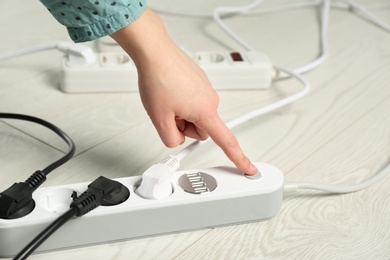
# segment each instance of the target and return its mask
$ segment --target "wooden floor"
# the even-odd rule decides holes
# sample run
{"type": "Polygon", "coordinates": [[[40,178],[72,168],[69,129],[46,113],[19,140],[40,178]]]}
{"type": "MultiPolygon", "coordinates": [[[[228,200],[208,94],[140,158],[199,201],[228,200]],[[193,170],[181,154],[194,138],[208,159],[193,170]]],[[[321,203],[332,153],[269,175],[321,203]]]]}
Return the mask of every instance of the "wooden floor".
{"type": "MultiPolygon", "coordinates": [[[[305,75],[312,85],[312,91],[303,99],[287,107],[237,127],[234,131],[247,155],[254,161],[268,162],[283,170],[287,182],[312,182],[326,184],[353,184],[368,178],[390,162],[390,34],[347,10],[331,9],[329,29],[330,58],[317,69],[305,75]]],[[[188,232],[34,255],[30,258],[35,260],[46,259],[390,259],[390,176],[381,182],[363,191],[345,195],[330,195],[308,191],[286,195],[280,213],[269,221],[188,232]]],[[[61,54],[55,50],[0,63],[0,111],[29,114],[52,122],[68,133],[76,141],[77,153],[72,160],[49,175],[46,186],[92,181],[99,175],[115,178],[141,174],[149,165],[157,162],[169,154],[174,154],[182,148],[170,149],[164,147],[143,108],[138,93],[96,94],[65,94],[59,90],[59,63],[61,54]]],[[[314,59],[318,53],[318,12],[313,6],[270,14],[230,17],[225,21],[256,49],[267,53],[276,65],[293,69],[314,59]]],[[[17,181],[22,181],[34,171],[43,168],[63,154],[67,148],[58,137],[39,126],[12,120],[0,120],[0,191],[17,181]]],[[[0,4],[0,54],[33,45],[69,39],[65,29],[55,21],[38,1],[25,1],[22,5],[18,1],[2,0],[0,4]]],[[[240,46],[223,33],[210,18],[195,17],[161,14],[169,32],[176,42],[190,51],[211,50],[241,50],[240,46]]],[[[219,109],[221,117],[227,121],[298,91],[301,87],[294,79],[275,82],[269,91],[219,91],[221,102],[219,109]]],[[[209,1],[150,0],[150,5],[157,8],[179,12],[210,13],[214,6],[227,4],[241,4],[239,0],[209,1]]],[[[182,163],[182,169],[232,164],[217,147],[210,142],[187,157],[182,163]]],[[[372,11],[390,25],[390,8],[372,11]]],[[[265,1],[263,7],[282,5],[292,0],[265,1]]],[[[387,1],[366,1],[362,4],[382,3],[387,1]]]]}

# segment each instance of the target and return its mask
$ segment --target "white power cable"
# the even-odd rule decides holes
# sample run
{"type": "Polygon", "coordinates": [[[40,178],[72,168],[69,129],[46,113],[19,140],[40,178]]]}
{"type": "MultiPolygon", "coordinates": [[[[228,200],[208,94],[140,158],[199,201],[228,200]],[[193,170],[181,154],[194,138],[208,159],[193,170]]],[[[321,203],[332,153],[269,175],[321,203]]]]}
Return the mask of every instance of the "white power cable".
{"type": "Polygon", "coordinates": [[[3,54],[0,55],[0,61],[4,61],[21,56],[22,56],[34,53],[49,50],[58,48],[57,47],[57,43],[52,43],[48,44],[44,44],[35,46],[28,48],[23,49],[3,54]]]}
{"type": "Polygon", "coordinates": [[[390,26],[381,20],[376,16],[371,13],[368,9],[359,4],[355,1],[351,0],[346,0],[346,3],[355,10],[356,10],[361,13],[364,17],[376,25],[384,29],[389,32],[390,32],[390,26]]]}
{"type": "MultiPolygon", "coordinates": [[[[323,0],[318,0],[316,1],[306,2],[290,3],[285,5],[266,8],[263,8],[259,10],[253,10],[241,13],[236,14],[255,15],[264,14],[277,12],[296,9],[317,6],[321,4],[323,0]]],[[[162,9],[152,5],[153,4],[149,3],[149,7],[154,11],[161,14],[175,15],[188,17],[211,18],[213,17],[212,13],[199,13],[179,11],[162,9]]],[[[331,1],[331,8],[340,9],[346,9],[344,10],[350,9],[350,5],[346,3],[335,1],[331,1]]],[[[390,8],[390,3],[380,3],[378,4],[374,4],[366,6],[367,9],[374,10],[379,9],[390,8]]],[[[221,17],[223,17],[230,14],[221,14],[221,17]]]]}
{"type": "Polygon", "coordinates": [[[247,5],[235,7],[218,7],[214,9],[213,14],[214,21],[229,35],[236,41],[246,48],[248,50],[255,50],[255,49],[244,41],[221,20],[221,15],[224,14],[230,14],[246,12],[250,11],[261,3],[262,3],[262,0],[254,0],[253,2],[247,5]]]}
{"type": "Polygon", "coordinates": [[[0,55],[0,61],[4,61],[26,55],[32,54],[38,52],[56,49],[66,54],[68,57],[67,61],[69,65],[87,65],[92,64],[97,60],[97,55],[93,52],[91,48],[85,45],[72,43],[73,42],[61,42],[63,41],[57,43],[45,44],[38,45],[28,48],[10,52],[5,54],[0,55]]]}
{"type": "Polygon", "coordinates": [[[308,94],[311,88],[310,84],[307,80],[297,73],[292,71],[289,71],[280,67],[274,66],[277,71],[282,72],[296,79],[304,86],[302,90],[297,93],[273,103],[261,108],[248,113],[235,119],[230,121],[226,124],[228,128],[232,128],[237,126],[254,118],[268,113],[292,103],[303,97],[308,94]]]}
{"type": "MultiPolygon", "coordinates": [[[[316,59],[309,63],[303,66],[297,68],[292,71],[301,74],[307,72],[316,68],[326,60],[328,56],[328,41],[327,36],[329,15],[330,9],[330,0],[322,0],[323,5],[321,14],[320,37],[320,55],[316,59]]],[[[257,0],[248,5],[241,7],[219,7],[215,9],[213,13],[213,17],[216,23],[232,38],[241,45],[248,50],[253,51],[256,49],[247,43],[241,38],[224,23],[221,18],[221,14],[234,13],[241,13],[245,11],[249,11],[262,2],[257,0]]],[[[286,74],[278,76],[284,78],[286,74]]]]}
{"type": "MultiPolygon", "coordinates": [[[[316,6],[321,3],[321,0],[316,0],[318,1],[311,2],[293,3],[281,6],[272,7],[268,8],[264,8],[260,10],[247,10],[240,12],[233,12],[238,14],[255,15],[275,12],[288,10],[293,9],[316,6]]],[[[212,18],[213,18],[213,14],[211,13],[203,13],[185,12],[169,10],[160,9],[149,5],[150,8],[154,11],[158,13],[173,15],[177,15],[189,17],[212,18]]],[[[220,17],[225,17],[223,16],[231,15],[231,13],[220,13],[220,17]]],[[[346,4],[342,5],[346,8],[346,4]]]]}
{"type": "MultiPolygon", "coordinates": [[[[301,73],[305,73],[316,68],[326,60],[328,56],[328,48],[327,39],[328,23],[330,7],[335,8],[356,11],[364,17],[378,26],[390,32],[390,26],[385,23],[371,13],[368,9],[390,8],[390,3],[385,3],[375,4],[365,7],[351,0],[345,0],[345,2],[330,1],[328,0],[325,1],[321,0],[320,1],[293,3],[287,5],[261,9],[259,10],[251,10],[263,1],[253,1],[251,4],[239,7],[219,7],[215,9],[212,15],[208,14],[199,14],[169,11],[153,8],[152,9],[158,12],[176,15],[180,15],[204,17],[213,17],[216,23],[229,35],[236,41],[248,50],[253,50],[254,48],[243,40],[223,22],[221,18],[227,15],[236,14],[244,14],[248,15],[268,13],[320,5],[322,3],[323,7],[322,9],[320,31],[320,55],[313,61],[303,66],[294,69],[294,72],[301,73]]],[[[283,78],[287,75],[278,75],[283,78]]]]}
{"type": "MultiPolygon", "coordinates": [[[[229,129],[241,124],[253,118],[270,112],[287,105],[301,98],[307,94],[310,89],[310,85],[304,78],[294,71],[290,71],[283,69],[279,67],[275,67],[276,70],[283,73],[293,77],[299,80],[303,84],[304,88],[299,92],[293,95],[271,104],[261,108],[248,113],[233,120],[227,123],[226,124],[229,129]]],[[[237,41],[241,43],[245,48],[251,51],[255,50],[254,48],[247,44],[229,28],[224,24],[220,18],[220,14],[227,14],[241,12],[246,12],[254,8],[262,2],[261,0],[256,0],[251,3],[247,5],[239,7],[219,7],[214,10],[213,16],[215,20],[225,31],[237,41]]],[[[197,148],[202,144],[210,140],[209,138],[204,141],[197,141],[192,143],[179,152],[175,157],[180,161],[186,157],[190,153],[197,148]]],[[[324,9],[329,9],[329,6],[324,6],[324,9]]],[[[326,16],[329,14],[327,12],[322,16],[326,16]]],[[[326,44],[322,44],[322,46],[326,46],[326,44]]],[[[328,2],[327,0],[324,1],[328,2]]]]}
{"type": "Polygon", "coordinates": [[[320,36],[320,54],[316,59],[309,63],[303,66],[297,68],[293,70],[294,72],[302,74],[312,70],[316,68],[325,61],[328,57],[329,50],[328,47],[328,38],[327,38],[329,19],[330,5],[330,1],[328,0],[324,0],[323,3],[322,11],[321,15],[320,36]]]}
{"type": "Polygon", "coordinates": [[[390,164],[389,164],[373,176],[359,184],[344,186],[331,185],[327,185],[312,183],[287,183],[285,186],[285,192],[294,192],[303,189],[307,189],[316,190],[333,193],[350,193],[362,190],[369,187],[374,184],[378,182],[388,175],[390,175],[390,164]]]}
{"type": "MultiPolygon", "coordinates": [[[[310,63],[298,68],[291,72],[276,67],[277,70],[294,77],[304,84],[304,89],[300,92],[287,98],[281,100],[275,103],[246,114],[227,123],[228,128],[232,128],[245,122],[253,118],[275,110],[293,102],[306,95],[310,89],[309,84],[297,73],[303,73],[318,67],[321,63],[325,61],[328,56],[328,51],[327,36],[330,5],[330,0],[324,0],[321,14],[320,47],[321,52],[320,56],[310,63]]],[[[390,163],[388,166],[372,177],[365,181],[359,184],[346,186],[328,185],[309,183],[289,183],[285,185],[285,192],[296,191],[302,189],[311,189],[334,193],[348,193],[358,191],[366,188],[376,183],[385,177],[390,170],[390,163]]],[[[254,48],[248,44],[223,23],[220,17],[223,14],[246,12],[258,5],[262,1],[253,1],[252,3],[241,8],[231,7],[233,8],[222,7],[215,9],[213,16],[218,25],[234,39],[248,50],[254,50],[254,48]]],[[[389,30],[388,26],[373,15],[366,9],[353,1],[349,0],[348,2],[349,6],[361,12],[365,17],[384,29],[389,30]]],[[[210,140],[210,138],[204,141],[197,141],[192,143],[177,154],[176,158],[180,160],[202,144],[210,140]]]]}
{"type": "MultiPolygon", "coordinates": [[[[305,7],[312,6],[317,6],[322,3],[323,5],[321,16],[320,35],[320,55],[316,59],[309,63],[293,70],[294,72],[302,74],[316,68],[326,60],[328,56],[328,48],[327,39],[328,23],[330,7],[330,0],[316,1],[312,3],[296,3],[254,11],[252,9],[256,8],[259,4],[263,2],[262,0],[254,0],[253,2],[247,5],[234,7],[231,6],[227,7],[218,7],[214,9],[212,16],[214,20],[226,33],[247,50],[256,50],[251,45],[246,42],[227,26],[221,19],[224,16],[234,14],[258,14],[274,12],[305,7]]],[[[333,5],[343,8],[349,8],[345,3],[334,3],[333,5]]],[[[163,11],[156,9],[160,12],[171,13],[176,14],[171,11],[163,11]]],[[[211,16],[207,14],[205,15],[197,15],[195,16],[207,17],[211,16]]],[[[278,76],[283,79],[287,74],[283,74],[278,76]]],[[[179,15],[184,13],[175,13],[179,15]]],[[[187,14],[191,16],[195,14],[187,14]]]]}

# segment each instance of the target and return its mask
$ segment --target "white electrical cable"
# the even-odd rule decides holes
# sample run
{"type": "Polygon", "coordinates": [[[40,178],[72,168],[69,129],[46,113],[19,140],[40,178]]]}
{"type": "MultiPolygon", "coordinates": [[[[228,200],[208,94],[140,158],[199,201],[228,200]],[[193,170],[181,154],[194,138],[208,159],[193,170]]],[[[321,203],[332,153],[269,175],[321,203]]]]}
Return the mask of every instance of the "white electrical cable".
{"type": "MultiPolygon", "coordinates": [[[[275,69],[280,72],[282,72],[298,80],[303,85],[303,89],[297,93],[280,100],[276,102],[250,112],[230,121],[226,123],[227,127],[230,129],[250,120],[256,117],[269,113],[287,105],[307,95],[310,90],[311,86],[310,86],[309,82],[300,75],[294,72],[275,66],[275,69]]],[[[206,139],[208,140],[202,141],[196,141],[192,143],[186,147],[175,156],[180,162],[183,159],[191,152],[197,148],[202,144],[210,140],[210,138],[206,139]]]]}
{"type": "Polygon", "coordinates": [[[369,10],[356,2],[352,0],[346,0],[346,3],[355,10],[356,10],[361,13],[364,17],[376,25],[390,32],[390,26],[371,13],[369,10]]]}
{"type": "Polygon", "coordinates": [[[38,45],[28,48],[14,51],[4,54],[0,55],[0,61],[4,61],[18,57],[31,54],[38,52],[56,49],[64,53],[68,56],[68,65],[86,65],[93,64],[97,60],[97,56],[90,47],[81,44],[77,44],[70,42],[57,42],[59,43],[44,44],[38,45]]]}
{"type": "MultiPolygon", "coordinates": [[[[283,11],[301,8],[311,7],[320,5],[323,1],[321,0],[317,0],[319,1],[308,2],[294,3],[281,6],[272,7],[270,8],[266,8],[259,10],[250,11],[245,13],[247,15],[252,15],[268,13],[283,11]]],[[[331,8],[340,9],[350,9],[350,5],[346,3],[335,1],[331,1],[330,4],[331,8]]],[[[388,8],[390,7],[390,3],[381,3],[377,4],[373,4],[364,7],[367,9],[371,9],[372,10],[388,8]]],[[[202,15],[205,16],[207,15],[202,15]]]]}
{"type": "Polygon", "coordinates": [[[262,0],[254,0],[253,2],[247,5],[235,7],[230,6],[228,7],[218,7],[214,9],[213,14],[214,21],[230,36],[236,41],[246,48],[248,50],[255,50],[255,48],[254,48],[248,44],[243,40],[222,21],[221,16],[222,15],[246,12],[250,11],[261,3],[262,3],[262,0]]]}
{"type": "MultiPolygon", "coordinates": [[[[320,54],[316,59],[309,63],[293,70],[294,72],[302,74],[312,70],[316,68],[326,60],[328,56],[328,43],[327,37],[328,25],[330,6],[330,0],[317,1],[313,3],[295,3],[284,6],[276,7],[255,11],[251,10],[253,9],[263,2],[262,0],[253,0],[250,4],[242,6],[234,7],[231,6],[227,7],[218,7],[214,9],[212,16],[214,20],[226,33],[247,50],[256,50],[246,42],[233,31],[220,19],[224,16],[234,14],[257,14],[273,12],[286,10],[306,7],[311,6],[316,6],[322,3],[323,6],[321,15],[320,36],[320,54]]],[[[285,78],[287,74],[282,74],[277,78],[285,78]]],[[[347,4],[340,3],[342,4],[338,6],[344,6],[344,8],[348,8],[347,4]]],[[[210,15],[205,15],[206,18],[210,15]]]]}
{"type": "MultiPolygon", "coordinates": [[[[318,0],[316,1],[306,2],[302,2],[287,4],[282,6],[278,6],[266,8],[263,8],[259,10],[253,10],[236,14],[255,15],[264,14],[296,9],[317,6],[321,4],[323,0],[318,0]]],[[[188,17],[211,18],[213,17],[212,13],[201,13],[187,12],[171,10],[162,9],[157,7],[150,3],[149,4],[149,8],[158,13],[162,14],[182,16],[188,17]]],[[[350,9],[350,5],[346,3],[340,2],[335,2],[331,1],[331,8],[342,9],[346,9],[344,10],[350,9]]],[[[390,7],[390,3],[381,3],[377,4],[373,4],[365,7],[372,10],[388,8],[390,7]]],[[[223,17],[230,14],[221,14],[221,17],[223,17]]]]}
{"type": "MultiPolygon", "coordinates": [[[[288,71],[279,67],[275,67],[276,70],[283,73],[293,77],[299,80],[304,86],[303,90],[298,93],[266,106],[246,114],[235,119],[227,123],[226,124],[229,129],[241,124],[253,118],[270,112],[282,107],[295,101],[303,97],[309,92],[310,88],[310,84],[301,76],[297,73],[293,71],[288,71]]],[[[256,0],[251,3],[247,5],[239,7],[220,7],[216,8],[213,14],[214,20],[231,36],[237,41],[241,43],[245,48],[251,51],[255,50],[254,48],[247,44],[238,36],[225,25],[219,17],[223,14],[227,14],[241,12],[245,12],[251,10],[262,2],[261,0],[256,0]]],[[[192,143],[178,153],[175,157],[180,161],[185,158],[188,154],[197,148],[202,144],[210,140],[210,138],[204,141],[197,141],[192,143]]],[[[329,6],[324,4],[323,9],[329,9],[329,6]]],[[[323,17],[328,16],[328,13],[324,12],[323,17]]],[[[322,21],[327,23],[327,19],[322,21]]],[[[323,38],[326,33],[321,36],[323,40],[323,38]]],[[[326,44],[322,44],[322,46],[326,47],[326,44]]],[[[325,0],[324,2],[330,2],[325,0]]]]}
{"type": "MultiPolygon", "coordinates": [[[[272,7],[268,8],[264,8],[260,10],[247,10],[240,12],[234,12],[238,14],[255,15],[263,14],[282,11],[301,8],[315,6],[321,3],[321,0],[318,1],[312,2],[310,2],[294,3],[281,6],[272,7]]],[[[213,18],[213,14],[211,13],[196,13],[190,12],[192,13],[185,12],[160,9],[149,5],[150,8],[154,11],[158,13],[173,15],[177,15],[189,17],[212,18],[213,18]]],[[[220,16],[223,17],[229,15],[231,15],[231,13],[227,13],[225,14],[221,13],[220,16]]],[[[347,4],[343,4],[344,7],[347,8],[347,4]]]]}
{"type": "MultiPolygon", "coordinates": [[[[309,84],[297,73],[304,73],[317,67],[326,60],[328,53],[327,35],[330,5],[330,0],[324,0],[321,15],[321,28],[320,32],[321,52],[320,56],[310,63],[298,68],[291,72],[276,67],[277,70],[296,78],[305,86],[302,91],[294,95],[267,106],[246,114],[238,118],[231,121],[226,124],[230,129],[247,121],[253,118],[275,110],[293,102],[306,95],[310,89],[309,84]]],[[[285,192],[296,191],[302,189],[311,189],[334,193],[348,193],[358,191],[366,188],[381,180],[387,175],[390,170],[390,164],[375,175],[367,180],[359,184],[347,186],[326,185],[311,183],[293,183],[285,185],[285,192]]],[[[233,8],[221,7],[216,9],[213,14],[214,19],[224,31],[248,50],[253,50],[255,49],[245,42],[229,28],[224,24],[220,18],[222,14],[226,14],[242,12],[246,12],[258,5],[262,1],[253,1],[252,3],[241,8],[233,8]]],[[[389,30],[387,25],[371,14],[368,10],[351,0],[349,0],[347,8],[351,7],[360,12],[368,19],[377,25],[387,30],[389,30]]],[[[204,141],[196,141],[189,145],[176,155],[176,158],[180,161],[191,152],[202,144],[210,140],[210,138],[204,141]]]]}
{"type": "Polygon", "coordinates": [[[252,15],[257,14],[261,14],[268,13],[277,12],[295,9],[310,7],[317,6],[321,4],[322,2],[322,0],[318,0],[318,1],[309,2],[293,3],[281,6],[279,6],[268,8],[258,10],[254,10],[247,13],[248,14],[252,15]]]}
{"type": "Polygon", "coordinates": [[[285,192],[295,192],[302,189],[307,189],[316,190],[333,193],[350,193],[362,190],[369,187],[374,184],[378,182],[388,175],[390,175],[390,163],[380,171],[373,176],[366,180],[361,183],[353,185],[346,186],[328,185],[319,184],[313,183],[287,183],[285,186],[285,192]]]}
{"type": "MultiPolygon", "coordinates": [[[[326,60],[328,56],[328,43],[327,36],[330,7],[335,8],[356,11],[371,22],[384,29],[390,32],[390,26],[385,23],[371,13],[368,9],[381,9],[390,7],[389,3],[374,4],[367,7],[364,7],[352,0],[346,0],[343,2],[324,0],[309,2],[294,3],[283,6],[272,7],[254,11],[253,9],[263,1],[255,0],[250,4],[239,7],[219,7],[215,9],[212,15],[206,14],[183,13],[183,12],[166,11],[153,8],[151,8],[159,12],[171,14],[191,16],[208,17],[212,16],[217,24],[230,36],[236,41],[248,50],[253,50],[254,48],[243,40],[222,21],[221,17],[233,14],[244,14],[248,15],[268,13],[293,9],[315,6],[322,4],[323,5],[321,17],[320,34],[320,54],[316,59],[309,63],[293,70],[295,72],[303,74],[316,68],[326,60]]],[[[279,75],[279,78],[283,78],[287,75],[279,75]]]]}
{"type": "Polygon", "coordinates": [[[380,9],[383,9],[390,8],[390,3],[385,3],[385,2],[383,3],[373,4],[365,7],[372,10],[380,9]]]}
{"type": "Polygon", "coordinates": [[[328,45],[328,40],[327,36],[328,30],[329,17],[330,7],[330,1],[328,0],[324,0],[321,15],[320,36],[320,54],[316,59],[309,63],[303,66],[297,68],[293,70],[295,72],[300,74],[305,73],[312,70],[316,68],[324,62],[328,57],[329,50],[328,45]]]}
{"type": "MultiPolygon", "coordinates": [[[[320,32],[320,55],[316,59],[309,63],[303,66],[297,68],[292,71],[300,74],[307,72],[316,68],[326,60],[328,56],[328,41],[327,36],[329,15],[330,9],[330,0],[322,0],[322,6],[320,32]]],[[[213,17],[215,21],[228,35],[245,48],[250,51],[254,51],[256,49],[247,43],[233,31],[222,21],[221,16],[223,14],[241,13],[241,12],[250,10],[257,6],[262,1],[255,1],[248,5],[241,7],[219,7],[215,9],[213,13],[213,17]]],[[[279,75],[279,78],[283,78],[287,75],[279,75]]]]}
{"type": "Polygon", "coordinates": [[[291,71],[275,66],[274,66],[277,71],[282,72],[296,79],[304,86],[302,90],[295,94],[285,98],[261,108],[248,113],[235,119],[230,121],[226,124],[228,128],[232,128],[237,126],[254,118],[276,110],[287,105],[292,103],[303,97],[309,93],[311,87],[308,81],[296,72],[291,71]]]}
{"type": "Polygon", "coordinates": [[[43,44],[20,50],[14,51],[0,55],[0,61],[4,61],[21,56],[22,56],[34,53],[49,50],[58,48],[57,47],[57,43],[52,43],[48,44],[43,44]]]}

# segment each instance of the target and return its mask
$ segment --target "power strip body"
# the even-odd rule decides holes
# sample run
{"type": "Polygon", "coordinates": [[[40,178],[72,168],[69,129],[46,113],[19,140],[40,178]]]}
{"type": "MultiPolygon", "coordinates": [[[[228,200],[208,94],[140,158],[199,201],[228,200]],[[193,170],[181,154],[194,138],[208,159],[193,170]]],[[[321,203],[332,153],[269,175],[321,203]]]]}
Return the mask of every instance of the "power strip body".
{"type": "MultiPolygon", "coordinates": [[[[172,176],[173,194],[168,198],[161,200],[148,200],[137,196],[135,190],[141,180],[141,176],[116,179],[130,189],[131,194],[128,200],[119,205],[106,207],[101,206],[79,218],[72,219],[61,228],[39,247],[36,252],[41,252],[117,241],[169,233],[187,231],[248,222],[267,220],[276,215],[280,209],[283,196],[284,177],[281,171],[275,167],[264,163],[256,164],[262,174],[261,178],[253,180],[246,177],[235,168],[225,167],[219,167],[197,170],[175,172],[172,176]],[[187,192],[181,186],[181,180],[199,173],[204,173],[215,180],[216,186],[214,190],[196,194],[187,192]]],[[[87,189],[88,182],[70,185],[56,186],[38,189],[33,195],[36,202],[36,208],[28,215],[19,219],[8,220],[0,219],[0,257],[9,257],[15,255],[41,231],[64,212],[68,209],[71,199],[71,195],[74,191],[80,193],[87,189]]]]}
{"type": "MultiPolygon", "coordinates": [[[[66,56],[61,60],[61,90],[67,93],[116,92],[138,92],[138,77],[137,70],[132,60],[125,54],[121,52],[115,53],[99,53],[97,62],[91,65],[69,65],[66,56]]],[[[194,54],[192,58],[197,62],[207,75],[212,85],[216,90],[253,89],[262,89],[269,88],[275,73],[273,66],[268,57],[263,53],[251,51],[245,52],[199,52],[194,54]]]]}

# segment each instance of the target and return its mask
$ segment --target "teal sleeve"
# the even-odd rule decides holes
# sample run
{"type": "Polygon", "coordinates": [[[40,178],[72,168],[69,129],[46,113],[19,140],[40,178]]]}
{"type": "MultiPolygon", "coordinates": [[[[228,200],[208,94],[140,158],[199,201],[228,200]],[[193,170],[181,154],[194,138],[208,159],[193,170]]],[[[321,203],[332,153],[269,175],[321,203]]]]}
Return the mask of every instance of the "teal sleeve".
{"type": "Polygon", "coordinates": [[[90,41],[111,34],[127,25],[138,18],[142,13],[146,6],[146,0],[40,0],[47,8],[52,15],[62,24],[67,27],[68,32],[71,38],[75,42],[81,42],[90,41]]]}

